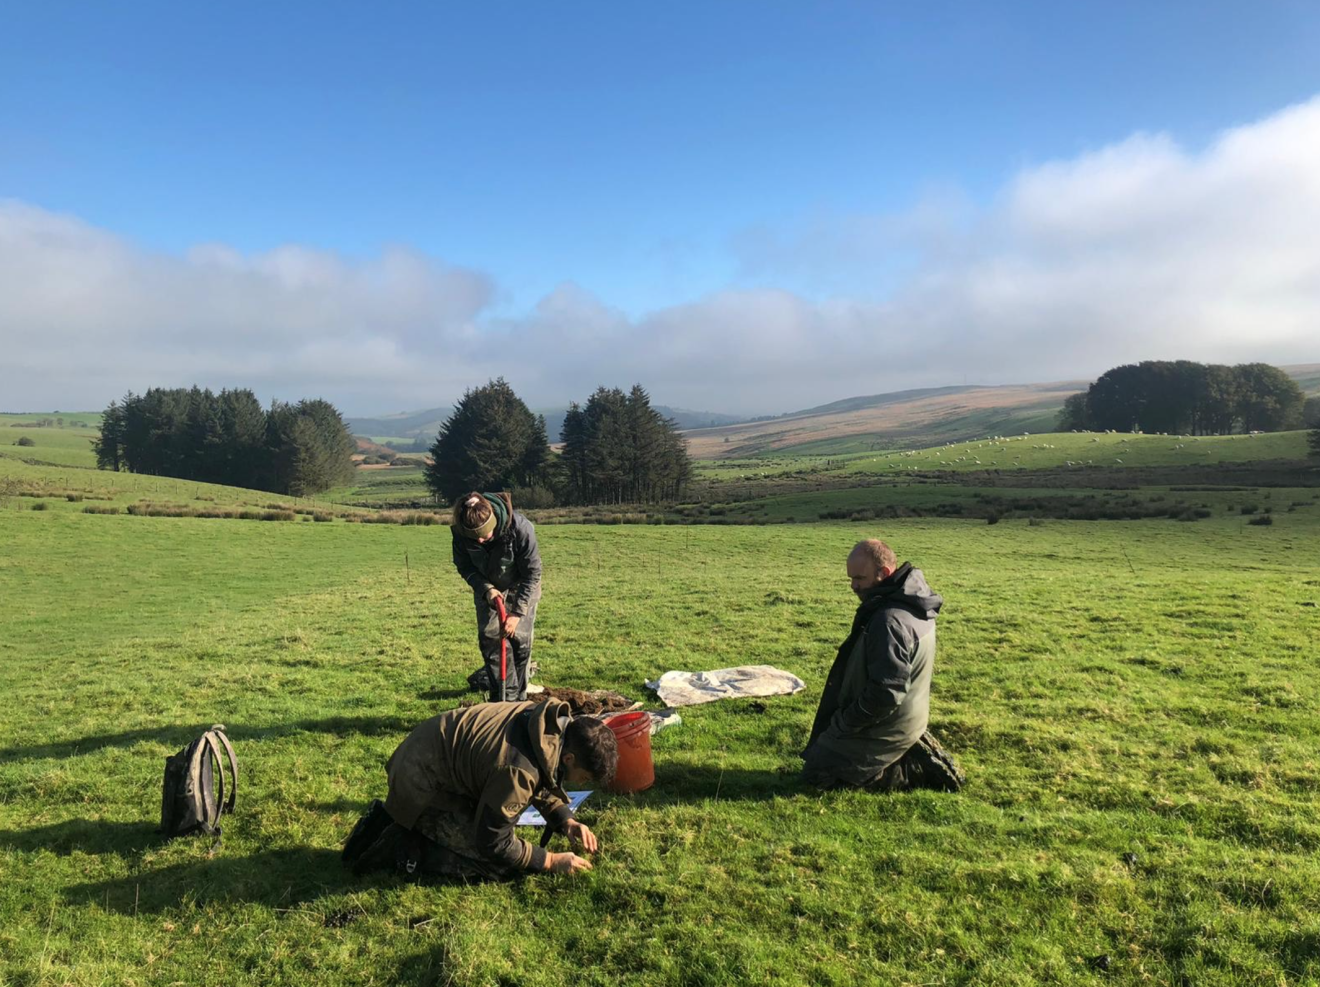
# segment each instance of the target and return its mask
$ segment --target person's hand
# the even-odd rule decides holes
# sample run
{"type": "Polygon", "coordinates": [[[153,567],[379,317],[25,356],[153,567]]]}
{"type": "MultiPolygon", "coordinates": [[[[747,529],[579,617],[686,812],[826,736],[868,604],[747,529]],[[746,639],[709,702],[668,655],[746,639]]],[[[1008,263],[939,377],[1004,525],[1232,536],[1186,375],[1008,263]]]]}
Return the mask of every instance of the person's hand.
{"type": "Polygon", "coordinates": [[[564,832],[575,846],[581,846],[585,852],[594,853],[598,851],[599,845],[598,840],[590,828],[575,819],[570,819],[565,826],[564,832]]]}
{"type": "Polygon", "coordinates": [[[503,634],[505,637],[512,638],[520,621],[520,616],[510,614],[506,618],[503,628],[503,634]]]}
{"type": "Polygon", "coordinates": [[[496,600],[502,596],[501,590],[493,586],[488,588],[486,595],[486,603],[493,609],[496,605],[496,600]]]}
{"type": "Polygon", "coordinates": [[[554,853],[549,855],[549,872],[563,874],[574,876],[593,869],[591,862],[573,853],[554,853]]]}

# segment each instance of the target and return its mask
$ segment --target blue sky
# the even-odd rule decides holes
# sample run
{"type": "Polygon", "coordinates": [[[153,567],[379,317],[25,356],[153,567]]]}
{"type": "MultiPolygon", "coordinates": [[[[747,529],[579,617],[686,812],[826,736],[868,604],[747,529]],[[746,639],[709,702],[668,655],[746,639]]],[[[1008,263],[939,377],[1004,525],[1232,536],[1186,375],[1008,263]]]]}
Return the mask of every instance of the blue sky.
{"type": "MultiPolygon", "coordinates": [[[[155,263],[214,244],[250,262],[290,245],[329,256],[369,282],[383,253],[398,248],[473,278],[481,298],[435,333],[515,334],[567,298],[574,322],[616,321],[615,333],[657,333],[684,309],[729,292],[784,293],[799,305],[886,306],[929,263],[931,223],[941,242],[985,225],[1026,172],[1096,154],[1143,134],[1162,135],[1193,159],[1225,134],[1311,100],[1320,89],[1320,3],[1056,3],[344,4],[40,3],[8,4],[0,37],[0,198],[45,215],[68,218],[155,263]]],[[[399,333],[389,338],[399,359],[441,359],[399,333]]],[[[759,380],[750,376],[732,404],[754,410],[785,410],[754,399],[759,380]]],[[[434,395],[440,404],[466,372],[485,373],[486,365],[469,358],[434,395]]],[[[355,405],[395,397],[383,387],[342,393],[355,405]]],[[[1087,351],[1075,373],[1103,371],[1105,355],[1087,351]]],[[[74,380],[51,386],[51,398],[70,405],[74,380]]],[[[831,381],[823,377],[798,392],[830,398],[831,381]]],[[[371,312],[363,310],[362,338],[380,345],[371,312]]],[[[541,399],[560,400],[549,381],[528,380],[541,399]]],[[[289,385],[316,384],[315,359],[289,385]]],[[[99,401],[110,380],[87,380],[85,390],[99,401]]],[[[694,388],[670,403],[691,402],[706,393],[694,388]]]]}

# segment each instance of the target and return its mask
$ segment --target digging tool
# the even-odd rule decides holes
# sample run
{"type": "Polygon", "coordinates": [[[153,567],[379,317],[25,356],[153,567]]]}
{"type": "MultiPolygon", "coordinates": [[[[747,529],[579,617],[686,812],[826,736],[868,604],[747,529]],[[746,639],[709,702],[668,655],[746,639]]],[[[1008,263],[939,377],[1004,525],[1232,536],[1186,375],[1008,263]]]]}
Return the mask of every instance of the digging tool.
{"type": "Polygon", "coordinates": [[[508,614],[502,596],[497,596],[495,602],[500,624],[500,701],[505,701],[506,695],[508,648],[508,639],[505,633],[505,626],[508,614]]]}

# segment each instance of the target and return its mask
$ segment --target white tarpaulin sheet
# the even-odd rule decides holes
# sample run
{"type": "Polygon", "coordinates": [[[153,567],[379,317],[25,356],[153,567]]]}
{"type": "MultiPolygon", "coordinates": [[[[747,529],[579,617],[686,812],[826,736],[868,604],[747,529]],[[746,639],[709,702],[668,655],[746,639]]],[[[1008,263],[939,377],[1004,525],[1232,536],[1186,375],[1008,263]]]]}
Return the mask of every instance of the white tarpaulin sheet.
{"type": "Polygon", "coordinates": [[[741,698],[793,694],[805,688],[804,682],[790,673],[767,665],[750,665],[699,672],[670,671],[663,674],[659,680],[646,682],[646,687],[656,692],[665,706],[676,707],[700,704],[727,698],[741,698]]]}

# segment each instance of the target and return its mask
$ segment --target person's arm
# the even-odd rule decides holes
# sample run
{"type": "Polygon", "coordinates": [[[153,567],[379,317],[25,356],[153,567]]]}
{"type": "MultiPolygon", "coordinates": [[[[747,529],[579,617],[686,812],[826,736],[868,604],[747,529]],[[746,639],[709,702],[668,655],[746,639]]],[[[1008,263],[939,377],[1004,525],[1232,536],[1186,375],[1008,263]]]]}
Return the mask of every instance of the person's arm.
{"type": "Polygon", "coordinates": [[[575,817],[568,803],[561,799],[551,791],[543,789],[540,793],[532,798],[531,803],[542,815],[555,831],[560,832],[564,831],[566,824],[575,817]]]}
{"type": "MultiPolygon", "coordinates": [[[[534,795],[536,779],[525,771],[511,767],[499,772],[488,782],[478,806],[474,827],[473,841],[476,848],[483,856],[515,869],[575,874],[592,869],[590,862],[572,853],[550,853],[517,837],[515,833],[516,821],[534,795]]],[[[575,837],[588,847],[596,842],[588,829],[585,838],[575,837]]]]}
{"type": "Polygon", "coordinates": [[[488,599],[493,587],[473,563],[469,554],[463,545],[461,536],[451,528],[453,562],[461,578],[475,589],[481,589],[488,599]]]}
{"type": "Polygon", "coordinates": [[[885,718],[906,700],[911,675],[911,659],[915,653],[915,644],[910,631],[890,614],[881,613],[867,628],[864,656],[866,661],[867,681],[859,696],[851,703],[834,714],[831,727],[841,734],[853,733],[885,718]]]}
{"type": "Polygon", "coordinates": [[[515,831],[516,821],[529,802],[535,790],[535,778],[519,768],[509,767],[498,772],[488,781],[480,799],[474,824],[473,841],[475,847],[484,856],[511,868],[530,870],[547,870],[547,852],[517,837],[515,831]]]}
{"type": "Polygon", "coordinates": [[[533,525],[524,517],[519,515],[515,517],[513,532],[515,566],[521,575],[510,596],[509,614],[520,618],[526,615],[536,588],[540,585],[542,574],[542,565],[533,525]]]}

